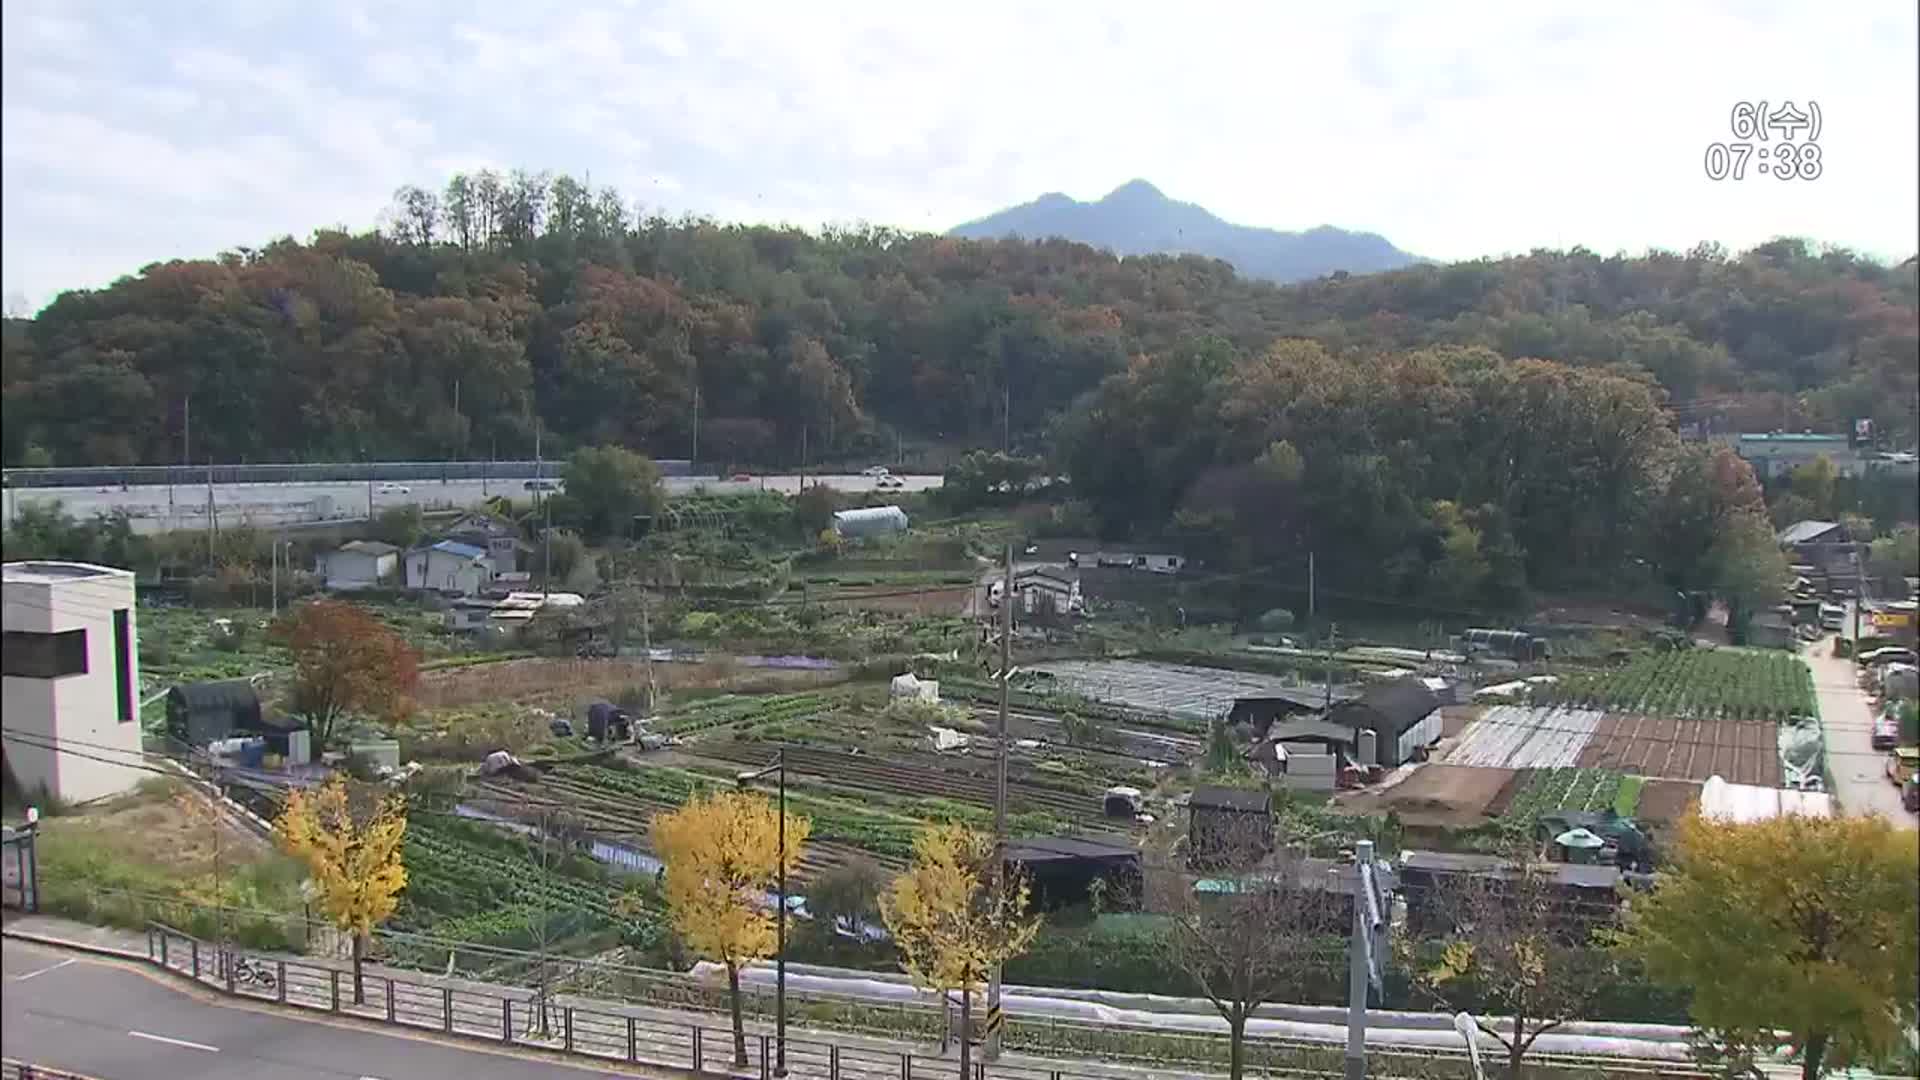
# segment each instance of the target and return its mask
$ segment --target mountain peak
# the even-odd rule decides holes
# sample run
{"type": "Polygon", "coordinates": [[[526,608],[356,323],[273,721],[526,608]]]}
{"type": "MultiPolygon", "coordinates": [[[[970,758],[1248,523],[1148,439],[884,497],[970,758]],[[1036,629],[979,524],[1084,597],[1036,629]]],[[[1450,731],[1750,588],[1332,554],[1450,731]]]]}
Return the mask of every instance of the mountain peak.
{"type": "Polygon", "coordinates": [[[1106,249],[1121,257],[1153,254],[1196,255],[1228,261],[1242,275],[1282,282],[1310,279],[1340,271],[1363,273],[1399,268],[1418,261],[1378,235],[1323,225],[1301,232],[1283,232],[1228,223],[1199,206],[1171,199],[1150,182],[1135,178],[1114,189],[1096,202],[1080,202],[1055,192],[952,229],[949,235],[978,239],[1014,237],[1032,240],[1062,238],[1106,249]]]}
{"type": "Polygon", "coordinates": [[[1143,179],[1136,178],[1116,188],[1102,199],[1101,203],[1166,201],[1166,197],[1155,185],[1143,179]]]}

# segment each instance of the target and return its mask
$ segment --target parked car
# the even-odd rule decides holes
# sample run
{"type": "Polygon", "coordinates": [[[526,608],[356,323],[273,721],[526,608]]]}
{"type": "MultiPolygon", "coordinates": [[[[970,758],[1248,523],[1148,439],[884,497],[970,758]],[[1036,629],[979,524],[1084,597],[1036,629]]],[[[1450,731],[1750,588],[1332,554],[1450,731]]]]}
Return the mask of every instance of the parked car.
{"type": "Polygon", "coordinates": [[[1900,731],[1898,718],[1891,714],[1883,714],[1874,720],[1870,741],[1871,747],[1876,750],[1889,750],[1897,745],[1900,731]]]}
{"type": "Polygon", "coordinates": [[[1887,646],[1867,651],[1857,658],[1857,662],[1864,666],[1878,666],[1893,663],[1913,664],[1920,663],[1920,656],[1917,656],[1914,650],[1896,646],[1887,646]]]}
{"type": "Polygon", "coordinates": [[[386,482],[379,485],[376,489],[376,494],[387,495],[406,495],[411,493],[410,487],[395,482],[386,482]]]}
{"type": "Polygon", "coordinates": [[[1845,629],[1846,611],[1845,606],[1822,603],[1819,609],[1820,624],[1823,629],[1837,632],[1845,629]]]}
{"type": "Polygon", "coordinates": [[[562,482],[555,479],[536,478],[527,480],[524,485],[524,490],[538,492],[557,492],[562,490],[562,482]]]}
{"type": "Polygon", "coordinates": [[[750,482],[753,478],[750,474],[743,472],[734,474],[729,478],[733,482],[750,482]]]}

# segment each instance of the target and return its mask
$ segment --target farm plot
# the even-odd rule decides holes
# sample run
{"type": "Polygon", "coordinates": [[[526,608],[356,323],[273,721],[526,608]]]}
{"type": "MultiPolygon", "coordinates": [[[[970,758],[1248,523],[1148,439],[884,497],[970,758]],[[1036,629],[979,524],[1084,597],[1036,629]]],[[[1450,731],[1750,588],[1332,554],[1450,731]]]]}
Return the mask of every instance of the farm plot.
{"type": "Polygon", "coordinates": [[[1050,673],[1063,689],[1095,701],[1112,703],[1187,720],[1204,732],[1203,724],[1228,712],[1238,697],[1269,695],[1286,690],[1298,691],[1306,684],[1297,679],[1238,671],[1173,664],[1122,660],[1114,661],[1061,661],[1033,666],[1035,671],[1050,673]]]}
{"type": "Polygon", "coordinates": [[[1468,725],[1444,759],[1447,764],[1499,768],[1554,768],[1578,765],[1580,756],[1603,718],[1601,712],[1585,709],[1496,706],[1468,725]]]}
{"type": "Polygon", "coordinates": [[[409,823],[403,854],[409,880],[393,928],[430,933],[447,939],[489,944],[518,944],[531,932],[536,920],[560,918],[565,921],[548,927],[551,937],[590,931],[613,925],[612,906],[622,889],[603,873],[583,868],[577,860],[556,858],[554,867],[543,874],[524,843],[480,826],[416,815],[409,823]]]}
{"type": "Polygon", "coordinates": [[[1340,795],[1337,800],[1342,811],[1358,814],[1380,814],[1393,811],[1406,824],[1428,826],[1463,826],[1478,823],[1486,814],[1497,813],[1491,806],[1512,783],[1513,770],[1431,763],[1420,766],[1402,781],[1383,791],[1366,791],[1340,795]]]}
{"type": "Polygon", "coordinates": [[[1554,810],[1603,811],[1615,808],[1625,779],[1623,774],[1611,769],[1575,768],[1525,769],[1515,774],[1513,780],[1488,807],[1489,814],[1530,819],[1554,810]]]}
{"type": "Polygon", "coordinates": [[[1584,767],[1608,768],[1653,778],[1701,781],[1718,774],[1730,782],[1776,787],[1782,782],[1777,745],[1778,724],[1766,722],[1611,715],[1605,716],[1580,752],[1577,763],[1584,767]]]}
{"type": "Polygon", "coordinates": [[[1600,673],[1564,675],[1558,682],[1535,689],[1536,702],[1621,713],[1644,713],[1700,720],[1736,720],[1786,722],[1819,714],[1809,667],[1799,657],[1786,653],[1724,648],[1644,654],[1620,669],[1600,673]]]}

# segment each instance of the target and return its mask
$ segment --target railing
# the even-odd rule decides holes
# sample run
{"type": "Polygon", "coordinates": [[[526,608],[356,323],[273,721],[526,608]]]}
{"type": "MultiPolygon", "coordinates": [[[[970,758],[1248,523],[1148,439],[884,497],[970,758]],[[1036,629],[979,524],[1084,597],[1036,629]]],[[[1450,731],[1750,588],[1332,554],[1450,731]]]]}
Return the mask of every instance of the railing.
{"type": "Polygon", "coordinates": [[[92,1080],[87,1077],[66,1071],[7,1058],[0,1060],[0,1080],[92,1080]]]}
{"type": "MultiPolygon", "coordinates": [[[[417,981],[381,974],[356,979],[350,969],[224,949],[156,923],[147,931],[148,959],[167,972],[237,997],[497,1043],[597,1059],[737,1076],[773,1077],[780,1049],[771,1032],[749,1031],[738,1049],[730,1029],[664,1020],[639,1009],[623,1013],[540,999],[534,991],[506,993],[480,991],[448,982],[417,981]]],[[[788,1076],[806,1080],[903,1080],[950,1075],[955,1066],[933,1051],[923,1054],[789,1037],[784,1048],[788,1076]]],[[[978,1063],[974,1080],[1111,1080],[1098,1074],[978,1063]]],[[[1319,1077],[1335,1074],[1300,1071],[1289,1075],[1319,1077]]],[[[49,1076],[35,1068],[32,1077],[49,1076]]]]}

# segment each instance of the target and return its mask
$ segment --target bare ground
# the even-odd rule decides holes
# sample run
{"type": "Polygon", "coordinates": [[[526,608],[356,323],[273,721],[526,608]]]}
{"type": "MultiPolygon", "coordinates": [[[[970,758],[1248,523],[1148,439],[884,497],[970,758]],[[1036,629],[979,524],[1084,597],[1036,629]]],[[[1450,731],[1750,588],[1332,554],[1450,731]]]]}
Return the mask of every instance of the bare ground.
{"type": "Polygon", "coordinates": [[[1699,796],[1701,785],[1690,781],[1659,779],[1647,781],[1642,790],[1635,817],[1661,824],[1671,824],[1681,819],[1699,796]]]}
{"type": "Polygon", "coordinates": [[[1421,766],[1404,780],[1383,792],[1365,791],[1339,796],[1336,803],[1346,812],[1371,814],[1394,812],[1407,824],[1427,826],[1463,826],[1475,824],[1485,816],[1488,807],[1513,778],[1516,770],[1428,763],[1421,766]]]}

